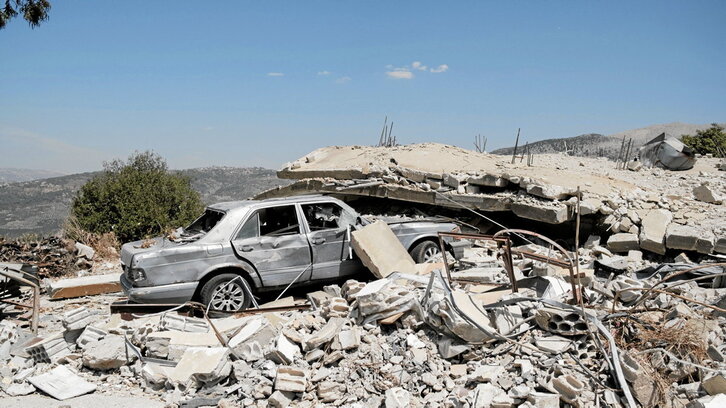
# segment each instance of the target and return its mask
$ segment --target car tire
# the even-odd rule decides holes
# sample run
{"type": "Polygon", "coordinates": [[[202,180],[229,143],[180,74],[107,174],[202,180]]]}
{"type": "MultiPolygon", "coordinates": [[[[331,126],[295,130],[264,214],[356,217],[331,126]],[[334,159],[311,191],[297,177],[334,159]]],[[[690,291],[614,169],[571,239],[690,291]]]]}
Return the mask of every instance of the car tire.
{"type": "Polygon", "coordinates": [[[232,273],[225,273],[213,277],[205,283],[201,290],[200,295],[203,304],[211,311],[217,312],[234,313],[247,309],[251,303],[251,298],[245,288],[244,278],[240,275],[232,273]]]}
{"type": "Polygon", "coordinates": [[[413,259],[417,263],[424,263],[433,256],[435,256],[441,253],[440,246],[435,242],[430,240],[426,240],[421,242],[416,245],[411,249],[410,253],[413,259]]]}

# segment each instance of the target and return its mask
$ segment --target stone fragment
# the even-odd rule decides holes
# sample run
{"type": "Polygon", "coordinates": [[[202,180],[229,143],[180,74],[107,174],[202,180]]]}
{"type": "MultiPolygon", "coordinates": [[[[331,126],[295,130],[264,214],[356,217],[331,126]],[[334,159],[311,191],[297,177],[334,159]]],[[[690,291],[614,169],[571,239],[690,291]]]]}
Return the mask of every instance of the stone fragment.
{"type": "Polygon", "coordinates": [[[277,390],[271,394],[268,400],[269,406],[275,408],[287,408],[291,404],[295,397],[294,392],[283,391],[277,390]]]}
{"type": "Polygon", "coordinates": [[[268,358],[280,364],[290,364],[294,362],[295,358],[301,354],[299,346],[291,341],[284,335],[280,334],[277,339],[274,346],[273,346],[268,354],[268,358]]]}
{"type": "MultiPolygon", "coordinates": [[[[127,356],[126,345],[124,337],[117,335],[108,335],[96,342],[89,343],[83,351],[83,355],[82,359],[83,365],[89,368],[99,370],[109,370],[119,368],[127,363],[127,356]]],[[[136,356],[132,353],[127,353],[132,360],[136,356]]]]}
{"type": "Polygon", "coordinates": [[[527,398],[529,402],[533,404],[537,408],[560,408],[560,397],[558,394],[554,394],[539,392],[531,392],[527,398]]]}
{"type": "Polygon", "coordinates": [[[21,383],[15,382],[4,388],[4,391],[7,395],[12,397],[28,395],[36,391],[36,388],[32,384],[24,382],[21,383]]]}
{"type": "Polygon", "coordinates": [[[493,365],[485,364],[477,367],[471,376],[473,381],[482,382],[495,382],[504,371],[504,367],[500,365],[493,365]]]}
{"type": "Polygon", "coordinates": [[[330,403],[342,398],[344,395],[345,390],[345,386],[339,383],[328,381],[321,381],[317,386],[317,395],[320,400],[325,403],[330,403]]]}
{"type": "Polygon", "coordinates": [[[76,252],[78,257],[87,259],[88,261],[93,260],[95,254],[95,250],[91,247],[87,245],[78,242],[75,243],[76,252]]]}
{"type": "Polygon", "coordinates": [[[344,318],[331,318],[321,329],[307,337],[303,342],[303,351],[309,351],[331,341],[339,332],[344,322],[344,318]]]}
{"type": "Polygon", "coordinates": [[[622,253],[627,252],[633,250],[638,250],[640,246],[639,240],[637,235],[628,233],[618,233],[612,235],[608,238],[607,245],[609,250],[618,253],[622,253]]]}
{"type": "Polygon", "coordinates": [[[647,212],[641,221],[641,229],[639,237],[641,248],[658,254],[664,255],[666,250],[665,240],[666,232],[668,226],[672,220],[673,216],[670,211],[662,209],[654,209],[647,212]]]}
{"type": "Polygon", "coordinates": [[[714,204],[720,204],[723,202],[723,198],[718,192],[714,186],[708,183],[704,183],[693,189],[693,194],[695,199],[701,201],[714,204]]]}
{"type": "Polygon", "coordinates": [[[726,379],[722,374],[718,374],[700,382],[703,388],[709,395],[726,394],[726,379]]]}
{"type": "Polygon", "coordinates": [[[393,388],[389,388],[385,393],[385,408],[408,408],[411,403],[411,394],[403,388],[399,387],[395,387],[393,388]]]}
{"type": "Polygon", "coordinates": [[[264,316],[257,316],[249,321],[229,340],[228,345],[236,351],[242,352],[241,348],[244,344],[248,344],[248,350],[250,343],[257,342],[259,347],[266,348],[278,335],[277,331],[264,316]]]}
{"type": "Polygon", "coordinates": [[[305,371],[296,367],[286,366],[281,366],[277,368],[277,372],[274,384],[275,390],[294,392],[304,392],[307,384],[306,375],[305,371]]]}
{"type": "Polygon", "coordinates": [[[174,384],[178,384],[186,388],[190,386],[211,386],[215,385],[231,374],[232,366],[229,360],[229,350],[225,347],[191,347],[186,350],[178,364],[169,372],[168,379],[174,384]]]}
{"type": "Polygon", "coordinates": [[[348,302],[352,302],[355,298],[358,292],[366,286],[366,284],[355,280],[347,280],[343,285],[341,289],[341,294],[348,302]]]}
{"type": "Polygon", "coordinates": [[[573,345],[572,341],[567,339],[560,336],[549,336],[545,337],[540,337],[535,340],[535,345],[541,350],[545,352],[555,354],[559,354],[564,352],[570,349],[573,345]]]}
{"type": "Polygon", "coordinates": [[[472,407],[475,408],[488,408],[493,406],[494,400],[498,397],[502,396],[506,396],[506,393],[500,388],[489,383],[484,384],[478,384],[474,392],[472,407]]]}
{"type": "Polygon", "coordinates": [[[352,233],[351,244],[354,250],[365,266],[378,278],[383,278],[394,272],[416,274],[416,270],[415,263],[400,241],[387,224],[379,220],[353,232],[352,233]]]}
{"type": "Polygon", "coordinates": [[[342,350],[350,350],[359,347],[360,343],[360,336],[357,328],[355,327],[349,330],[345,330],[341,331],[338,335],[338,341],[342,350]]]}
{"type": "Polygon", "coordinates": [[[322,301],[322,307],[321,314],[324,318],[328,319],[332,317],[347,317],[349,313],[350,308],[346,300],[341,297],[333,297],[322,301]]]}

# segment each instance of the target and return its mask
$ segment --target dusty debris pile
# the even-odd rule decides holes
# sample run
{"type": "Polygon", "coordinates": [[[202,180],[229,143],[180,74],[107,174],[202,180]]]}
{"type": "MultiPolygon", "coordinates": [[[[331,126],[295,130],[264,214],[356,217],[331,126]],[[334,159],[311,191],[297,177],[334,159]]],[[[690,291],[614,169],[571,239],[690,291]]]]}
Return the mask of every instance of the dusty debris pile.
{"type": "Polygon", "coordinates": [[[93,266],[94,250],[90,247],[81,243],[54,236],[44,238],[34,239],[18,239],[7,242],[0,236],[0,262],[19,263],[26,263],[35,265],[38,269],[38,276],[42,278],[49,277],[69,276],[80,270],[89,269],[93,266]]]}
{"type": "MultiPolygon", "coordinates": [[[[39,338],[9,320],[0,321],[0,387],[7,395],[24,395],[39,390],[62,400],[90,392],[125,392],[155,395],[174,406],[316,407],[321,406],[368,407],[559,407],[563,406],[660,407],[718,407],[726,400],[726,332],[726,292],[724,264],[650,264],[637,249],[616,257],[593,236],[577,257],[552,243],[536,239],[526,245],[512,246],[510,238],[522,233],[510,231],[492,237],[449,234],[450,252],[444,253],[440,263],[415,265],[413,273],[392,272],[368,283],[352,280],[309,294],[306,310],[270,309],[294,303],[291,298],[244,313],[216,319],[184,315],[174,311],[142,316],[108,314],[101,302],[79,306],[78,302],[56,303],[54,318],[46,317],[39,338]]],[[[360,240],[371,262],[385,255],[377,242],[360,240]]]]}

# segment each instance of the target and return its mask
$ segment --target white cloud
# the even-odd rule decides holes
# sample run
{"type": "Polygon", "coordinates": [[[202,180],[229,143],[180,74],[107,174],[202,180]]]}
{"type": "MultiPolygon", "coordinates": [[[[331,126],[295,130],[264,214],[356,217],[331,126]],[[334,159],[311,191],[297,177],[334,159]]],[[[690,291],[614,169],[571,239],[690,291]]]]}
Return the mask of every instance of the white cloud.
{"type": "Polygon", "coordinates": [[[423,65],[420,61],[415,61],[412,63],[412,67],[417,70],[424,71],[428,70],[427,69],[427,66],[423,65]]]}
{"type": "Polygon", "coordinates": [[[322,71],[319,71],[317,74],[317,75],[322,76],[327,76],[331,74],[331,72],[326,70],[322,71]]]}
{"type": "Polygon", "coordinates": [[[344,76],[339,78],[334,81],[339,84],[343,84],[348,82],[352,80],[352,78],[348,76],[344,76]]]}
{"type": "Polygon", "coordinates": [[[441,73],[446,72],[449,68],[450,67],[446,64],[442,64],[435,68],[431,68],[430,71],[430,72],[435,73],[441,73]]]}
{"type": "Polygon", "coordinates": [[[387,71],[386,74],[389,78],[396,79],[405,79],[409,80],[413,78],[414,74],[409,69],[405,67],[400,67],[402,68],[395,68],[391,71],[387,71]]]}
{"type": "Polygon", "coordinates": [[[267,76],[272,77],[281,77],[285,75],[284,73],[278,72],[271,72],[267,73],[267,76]]]}

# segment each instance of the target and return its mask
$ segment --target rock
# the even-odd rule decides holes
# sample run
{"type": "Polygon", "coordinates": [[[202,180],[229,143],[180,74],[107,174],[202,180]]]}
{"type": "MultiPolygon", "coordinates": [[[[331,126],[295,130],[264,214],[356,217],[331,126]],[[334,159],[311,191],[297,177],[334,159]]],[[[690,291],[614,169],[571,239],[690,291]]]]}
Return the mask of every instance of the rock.
{"type": "Polygon", "coordinates": [[[86,245],[76,241],[75,245],[77,256],[89,260],[93,260],[95,254],[95,250],[89,246],[86,245]]]}
{"type": "Polygon", "coordinates": [[[708,183],[704,183],[693,189],[693,195],[696,200],[714,204],[722,204],[723,200],[722,196],[717,192],[716,188],[708,183]]]}
{"type": "Polygon", "coordinates": [[[500,375],[504,372],[504,367],[497,365],[485,365],[480,366],[476,368],[474,372],[471,376],[472,381],[481,382],[495,382],[500,375]]]}
{"type": "Polygon", "coordinates": [[[268,401],[270,407],[279,408],[287,408],[295,398],[294,392],[280,391],[279,390],[272,393],[269,398],[268,401]]]}
{"type": "Polygon", "coordinates": [[[178,363],[169,373],[168,378],[174,384],[178,384],[186,388],[193,385],[198,387],[203,386],[213,386],[230,375],[232,366],[229,360],[229,350],[225,347],[189,347],[183,354],[181,359],[178,363]]]}
{"type": "Polygon", "coordinates": [[[722,374],[718,374],[714,376],[702,381],[701,385],[706,392],[710,395],[726,394],[726,379],[722,374]]]}
{"type": "Polygon", "coordinates": [[[411,403],[411,394],[403,388],[399,387],[394,387],[386,390],[385,395],[385,408],[408,408],[411,403]]]}
{"type": "Polygon", "coordinates": [[[309,351],[331,341],[339,332],[344,322],[344,318],[331,318],[321,329],[311,335],[303,341],[303,351],[309,351]]]}
{"type": "Polygon", "coordinates": [[[478,384],[474,392],[474,396],[473,399],[472,408],[487,408],[492,407],[495,400],[496,399],[501,396],[506,396],[506,393],[500,388],[491,384],[487,383],[488,384],[478,384]]]}
{"type": "MultiPolygon", "coordinates": [[[[119,368],[127,363],[126,356],[126,346],[124,337],[117,335],[108,335],[96,342],[88,344],[84,350],[82,359],[83,365],[89,368],[99,370],[109,370],[119,368]]],[[[135,359],[135,354],[128,352],[129,356],[135,359]]]]}
{"type": "Polygon", "coordinates": [[[639,240],[637,235],[628,233],[619,233],[611,235],[608,239],[607,244],[608,249],[614,252],[618,253],[622,253],[627,252],[633,250],[638,250],[640,246],[639,240]]]}
{"type": "Polygon", "coordinates": [[[11,384],[4,389],[4,392],[11,397],[22,396],[30,394],[36,391],[36,389],[32,384],[24,382],[20,383],[16,382],[11,384]]]}
{"type": "Polygon", "coordinates": [[[670,211],[662,209],[656,209],[648,211],[641,221],[640,244],[640,248],[659,254],[664,255],[666,250],[665,241],[666,231],[668,226],[672,220],[673,216],[670,211]]]}

